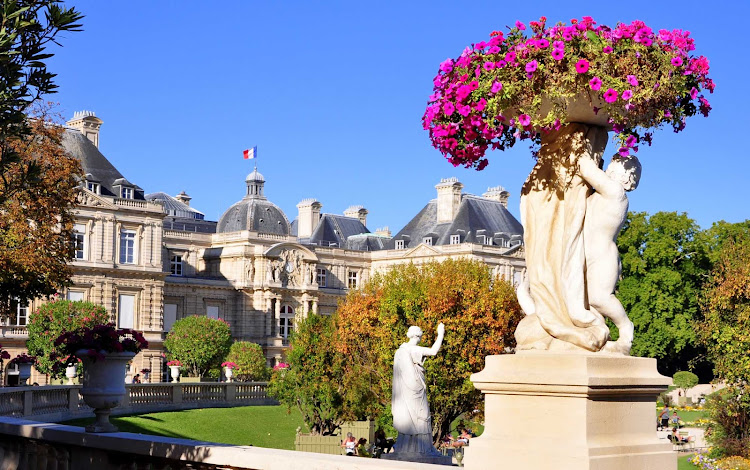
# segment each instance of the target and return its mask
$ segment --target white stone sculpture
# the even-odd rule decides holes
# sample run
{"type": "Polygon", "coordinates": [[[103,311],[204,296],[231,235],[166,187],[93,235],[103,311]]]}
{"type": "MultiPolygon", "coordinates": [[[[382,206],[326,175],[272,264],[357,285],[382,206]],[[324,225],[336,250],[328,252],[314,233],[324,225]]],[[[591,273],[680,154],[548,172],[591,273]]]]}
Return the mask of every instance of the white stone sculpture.
{"type": "Polygon", "coordinates": [[[633,326],[613,292],[620,273],[619,255],[615,241],[627,213],[628,204],[625,192],[636,188],[640,177],[640,165],[635,157],[615,157],[605,173],[599,167],[607,139],[607,131],[601,127],[573,124],[544,139],[538,162],[524,186],[521,199],[521,210],[528,270],[518,288],[519,303],[526,314],[516,331],[517,349],[580,350],[614,352],[628,354],[632,343],[633,326]],[[611,318],[620,331],[620,340],[608,344],[609,332],[603,317],[611,318]]]}
{"type": "Polygon", "coordinates": [[[436,340],[431,348],[418,346],[423,331],[417,326],[410,326],[407,335],[409,341],[401,345],[394,355],[392,410],[394,427],[399,433],[394,449],[394,454],[386,454],[392,459],[438,463],[444,463],[445,457],[434,448],[432,440],[432,423],[428,400],[423,363],[426,357],[436,355],[440,348],[444,337],[445,328],[442,323],[438,325],[436,340]]]}

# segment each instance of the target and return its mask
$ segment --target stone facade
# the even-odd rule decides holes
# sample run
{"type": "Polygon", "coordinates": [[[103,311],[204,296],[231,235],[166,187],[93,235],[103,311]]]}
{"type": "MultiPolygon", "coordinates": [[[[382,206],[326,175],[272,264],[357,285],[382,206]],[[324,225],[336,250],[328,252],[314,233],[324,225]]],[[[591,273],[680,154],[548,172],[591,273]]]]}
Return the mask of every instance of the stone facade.
{"type": "MultiPolygon", "coordinates": [[[[136,357],[131,366],[131,375],[143,368],[151,369],[151,382],[164,379],[163,341],[175,320],[191,315],[204,315],[227,320],[235,338],[261,344],[271,365],[282,359],[296,321],[311,314],[331,314],[349,290],[364,285],[373,273],[401,263],[422,263],[460,257],[480,260],[493,267],[494,274],[516,282],[525,266],[520,225],[506,209],[508,192],[498,187],[481,197],[462,194],[462,185],[455,179],[443,180],[436,188],[439,195],[393,238],[387,228],[372,233],[365,227],[367,209],[354,205],[343,215],[321,213],[322,203],[310,198],[298,204],[299,216],[290,223],[284,213],[263,195],[264,177],[255,170],[246,179],[247,190],[243,199],[230,207],[218,222],[203,221],[203,214],[190,206],[190,197],[183,193],[174,197],[161,193],[144,195],[142,190],[125,179],[98,151],[98,131],[101,120],[89,112],[70,120],[65,142],[69,151],[81,160],[86,173],[76,209],[76,236],[80,242],[74,262],[73,286],[59,294],[73,300],[88,300],[104,306],[117,324],[143,330],[151,346],[136,357]],[[475,220],[469,214],[484,214],[475,220]]],[[[0,342],[14,354],[24,348],[26,317],[18,317],[2,328],[0,342]]],[[[36,374],[29,382],[48,383],[47,378],[36,374]]],[[[26,312],[37,308],[41,301],[33,301],[26,312]]]]}

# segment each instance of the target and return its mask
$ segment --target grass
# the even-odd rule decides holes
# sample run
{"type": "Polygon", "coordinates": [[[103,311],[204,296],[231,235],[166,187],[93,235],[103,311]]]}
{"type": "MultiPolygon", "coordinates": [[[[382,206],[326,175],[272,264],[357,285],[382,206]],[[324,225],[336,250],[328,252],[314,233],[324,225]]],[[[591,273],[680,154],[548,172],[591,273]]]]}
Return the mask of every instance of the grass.
{"type": "MultiPolygon", "coordinates": [[[[690,422],[695,421],[702,418],[707,418],[707,412],[702,410],[686,411],[682,411],[678,410],[678,414],[683,422],[690,422]]],[[[661,412],[661,408],[655,411],[657,419],[661,412]]],[[[671,413],[670,416],[671,419],[671,413]]]]}
{"type": "MultiPolygon", "coordinates": [[[[307,431],[298,410],[294,410],[288,415],[284,406],[249,406],[233,408],[210,408],[170,412],[155,413],[132,416],[114,417],[110,420],[122,431],[127,432],[189,439],[235,445],[250,445],[262,447],[293,450],[296,431],[297,427],[303,427],[303,433],[307,431]]],[[[93,422],[93,418],[69,421],[62,424],[75,426],[84,426],[93,422]]]]}

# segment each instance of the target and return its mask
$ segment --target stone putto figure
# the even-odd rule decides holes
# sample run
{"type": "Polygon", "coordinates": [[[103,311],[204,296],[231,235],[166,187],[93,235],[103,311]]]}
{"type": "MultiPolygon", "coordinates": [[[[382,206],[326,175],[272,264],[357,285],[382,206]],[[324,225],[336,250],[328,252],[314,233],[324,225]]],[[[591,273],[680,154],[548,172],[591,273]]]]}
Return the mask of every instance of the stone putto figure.
{"type": "Polygon", "coordinates": [[[408,342],[402,344],[395,353],[394,362],[392,404],[393,424],[399,435],[394,447],[394,458],[401,460],[429,461],[437,457],[444,457],[433,447],[431,415],[428,402],[423,363],[426,357],[436,355],[440,348],[444,337],[445,327],[441,322],[437,329],[437,339],[430,348],[418,346],[423,333],[419,326],[411,326],[407,331],[408,342]]]}

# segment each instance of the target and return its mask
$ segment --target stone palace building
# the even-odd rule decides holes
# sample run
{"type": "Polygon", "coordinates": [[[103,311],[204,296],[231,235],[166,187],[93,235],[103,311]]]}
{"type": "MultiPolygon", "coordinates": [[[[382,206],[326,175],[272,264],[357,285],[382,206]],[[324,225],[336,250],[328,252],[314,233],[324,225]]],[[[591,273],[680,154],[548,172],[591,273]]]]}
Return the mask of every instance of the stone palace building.
{"type": "MultiPolygon", "coordinates": [[[[312,198],[300,201],[294,221],[264,195],[265,177],[256,170],[237,183],[238,202],[229,207],[218,222],[207,221],[185,192],[172,196],[162,192],[145,193],[142,188],[126,179],[98,150],[101,120],[90,112],[77,112],[68,125],[63,142],[66,149],[82,163],[85,175],[78,198],[74,236],[76,240],[73,285],[60,294],[69,300],[87,300],[104,306],[118,326],[142,330],[151,346],[134,359],[130,372],[151,368],[151,381],[163,380],[166,369],[162,343],[175,320],[191,315],[203,315],[228,321],[235,339],[256,342],[263,347],[270,366],[281,360],[296,320],[310,314],[333,314],[339,301],[351,289],[359,288],[373,273],[399,263],[419,263],[456,257],[468,257],[488,263],[497,275],[516,282],[524,265],[521,224],[506,210],[509,193],[501,187],[491,188],[480,197],[463,193],[463,186],[455,177],[439,181],[436,195],[406,226],[393,236],[387,228],[370,231],[367,227],[367,210],[359,205],[348,208],[343,215],[322,213],[322,203],[312,198]]],[[[14,356],[25,348],[27,316],[42,300],[17,306],[17,314],[2,325],[0,343],[14,356]]],[[[13,384],[17,371],[11,366],[4,371],[4,383],[13,384]]],[[[47,377],[35,372],[29,382],[48,383],[47,377]]]]}

